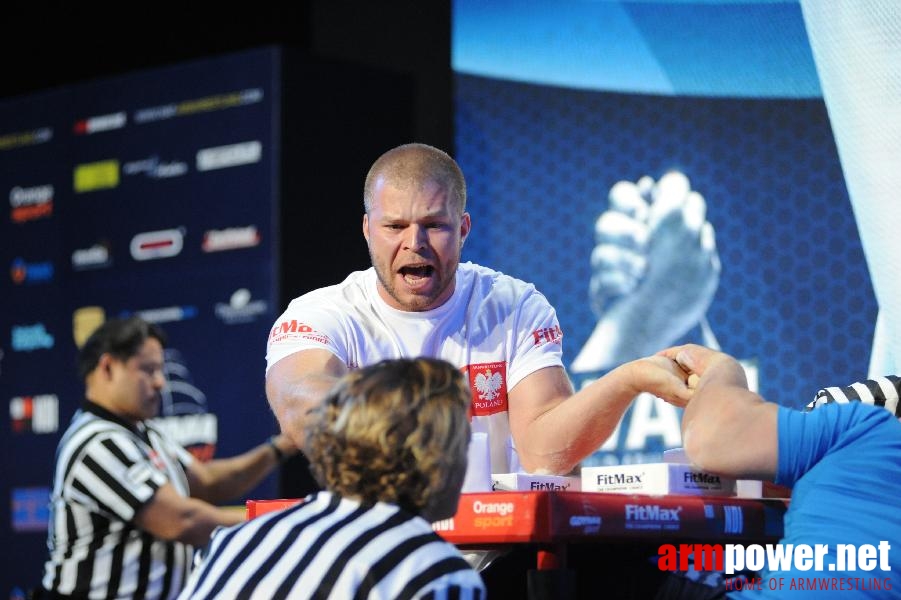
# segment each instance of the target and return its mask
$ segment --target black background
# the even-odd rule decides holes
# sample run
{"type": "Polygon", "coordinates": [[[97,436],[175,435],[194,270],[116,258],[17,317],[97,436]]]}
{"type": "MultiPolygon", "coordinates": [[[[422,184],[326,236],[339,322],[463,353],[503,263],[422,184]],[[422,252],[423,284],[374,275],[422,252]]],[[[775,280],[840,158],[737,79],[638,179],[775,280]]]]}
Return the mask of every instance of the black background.
{"type": "MultiPolygon", "coordinates": [[[[268,45],[284,47],[300,68],[286,72],[284,103],[288,109],[282,123],[283,142],[280,271],[281,307],[304,291],[340,281],[351,270],[369,266],[358,223],[363,208],[329,200],[360,196],[364,172],[379,153],[397,144],[416,140],[452,151],[452,92],[450,58],[451,0],[364,2],[345,0],[312,0],[293,3],[128,2],[108,3],[23,3],[7,5],[0,41],[0,100],[151,68],[268,45]],[[302,83],[312,70],[324,85],[312,99],[302,83]],[[304,222],[303,235],[292,235],[291,227],[304,222]],[[297,92],[292,89],[291,71],[298,74],[297,92]],[[323,202],[298,202],[300,198],[321,198],[323,202]],[[310,259],[327,255],[328,261],[310,259]]],[[[301,458],[286,465],[281,478],[281,496],[292,498],[307,492],[312,484],[301,458]]]]}
{"type": "Polygon", "coordinates": [[[311,0],[287,3],[249,2],[119,2],[115,3],[79,2],[14,2],[1,9],[0,44],[0,98],[7,97],[97,78],[265,45],[288,46],[313,59],[334,60],[389,70],[412,77],[415,82],[414,123],[417,140],[445,148],[452,146],[450,48],[451,0],[358,2],[353,0],[311,0]]]}
{"type": "MultiPolygon", "coordinates": [[[[0,101],[145,70],[267,46],[277,46],[285,50],[281,120],[280,211],[281,242],[278,253],[280,313],[290,299],[306,291],[342,280],[349,271],[369,266],[361,231],[362,184],[367,168],[380,153],[397,144],[418,140],[452,152],[451,0],[364,2],[345,0],[315,0],[290,3],[128,2],[38,2],[5,4],[0,10],[0,101]],[[309,81],[318,81],[318,89],[310,89],[309,81]]],[[[283,467],[279,483],[280,497],[299,497],[314,487],[303,458],[294,458],[283,467]]],[[[21,584],[33,584],[41,566],[35,563],[33,571],[21,576],[21,584]]],[[[260,417],[265,418],[269,408],[261,402],[260,417]]],[[[258,348],[261,360],[266,348],[258,348]]]]}

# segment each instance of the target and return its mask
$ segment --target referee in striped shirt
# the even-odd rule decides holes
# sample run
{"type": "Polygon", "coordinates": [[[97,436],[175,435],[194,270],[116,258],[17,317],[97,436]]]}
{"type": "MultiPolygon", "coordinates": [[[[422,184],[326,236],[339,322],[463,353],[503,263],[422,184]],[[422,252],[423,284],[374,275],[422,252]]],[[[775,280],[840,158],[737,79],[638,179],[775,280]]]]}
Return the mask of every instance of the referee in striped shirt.
{"type": "Polygon", "coordinates": [[[193,561],[193,546],[206,544],[212,531],[217,527],[242,522],[244,513],[214,505],[249,492],[278,465],[280,457],[297,451],[292,442],[281,435],[236,457],[202,463],[146,420],[157,416],[164,384],[163,359],[164,334],[157,326],[137,318],[108,320],[86,341],[79,355],[79,372],[85,382],[85,401],[62,437],[57,450],[48,541],[50,554],[36,598],[168,599],[176,597],[184,585],[193,561]]]}
{"type": "Polygon", "coordinates": [[[429,522],[454,516],[466,467],[469,433],[468,412],[471,395],[461,373],[446,361],[429,358],[387,360],[347,374],[315,410],[305,429],[305,451],[316,479],[325,488],[294,507],[260,516],[242,525],[218,531],[180,598],[185,599],[295,599],[370,600],[432,599],[481,600],[487,596],[481,577],[467,564],[456,548],[435,534],[429,522]]]}
{"type": "Polygon", "coordinates": [[[809,410],[832,403],[840,403],[859,402],[884,408],[901,420],[901,403],[898,398],[901,394],[901,377],[894,375],[887,376],[879,376],[842,387],[828,387],[821,389],[817,392],[813,401],[808,404],[807,409],[809,410]]]}

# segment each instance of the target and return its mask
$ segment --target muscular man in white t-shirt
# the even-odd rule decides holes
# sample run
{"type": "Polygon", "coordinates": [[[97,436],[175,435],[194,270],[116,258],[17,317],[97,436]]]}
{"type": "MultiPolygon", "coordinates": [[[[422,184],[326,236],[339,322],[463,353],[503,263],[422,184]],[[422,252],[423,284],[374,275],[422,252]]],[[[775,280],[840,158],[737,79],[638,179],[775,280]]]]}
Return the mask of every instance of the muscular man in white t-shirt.
{"type": "Polygon", "coordinates": [[[532,285],[473,263],[460,264],[461,249],[471,229],[470,215],[465,212],[466,183],[456,162],[441,150],[422,144],[407,144],[385,152],[372,166],[365,180],[363,228],[373,267],[350,275],[342,284],[315,290],[294,300],[273,326],[268,342],[266,384],[267,396],[283,430],[300,443],[305,415],[346,371],[387,358],[431,356],[447,360],[468,374],[472,397],[473,431],[487,432],[491,451],[491,473],[506,472],[517,465],[527,472],[567,473],[606,440],[633,398],[643,390],[683,405],[688,397],[684,374],[673,361],[659,356],[634,360],[612,370],[575,394],[562,364],[562,333],[554,309],[532,285]]]}

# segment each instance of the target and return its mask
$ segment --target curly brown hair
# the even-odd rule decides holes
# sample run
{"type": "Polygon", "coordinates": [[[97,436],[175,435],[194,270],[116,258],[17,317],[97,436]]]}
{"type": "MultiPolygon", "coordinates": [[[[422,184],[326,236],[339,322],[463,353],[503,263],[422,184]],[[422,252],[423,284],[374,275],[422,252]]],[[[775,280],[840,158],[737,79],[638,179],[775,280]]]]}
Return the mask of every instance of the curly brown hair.
{"type": "Polygon", "coordinates": [[[462,374],[447,361],[429,358],[387,360],[350,373],[340,381],[311,416],[305,429],[306,452],[314,476],[324,488],[343,496],[356,498],[365,503],[389,502],[415,514],[424,514],[449,494],[458,495],[465,467],[470,429],[468,418],[470,394],[462,374]]]}

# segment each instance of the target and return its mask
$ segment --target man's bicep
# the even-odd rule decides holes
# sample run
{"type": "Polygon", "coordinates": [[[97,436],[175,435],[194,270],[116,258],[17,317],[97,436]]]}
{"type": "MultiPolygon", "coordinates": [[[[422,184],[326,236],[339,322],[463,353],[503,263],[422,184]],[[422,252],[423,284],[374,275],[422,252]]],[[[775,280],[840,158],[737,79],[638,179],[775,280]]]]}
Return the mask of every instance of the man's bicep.
{"type": "Polygon", "coordinates": [[[528,375],[521,380],[508,392],[509,416],[511,429],[514,439],[530,425],[573,393],[571,384],[563,368],[554,366],[539,369],[528,375]]]}
{"type": "Polygon", "coordinates": [[[283,432],[287,433],[299,445],[302,441],[306,414],[319,403],[341,376],[348,372],[347,366],[332,352],[322,349],[310,349],[300,351],[283,358],[274,364],[268,371],[266,377],[266,394],[283,432]]]}
{"type": "Polygon", "coordinates": [[[267,395],[272,399],[279,396],[292,393],[294,388],[307,382],[336,379],[344,375],[348,370],[345,364],[333,352],[323,349],[310,349],[300,351],[285,357],[273,364],[266,374],[267,395]]]}

